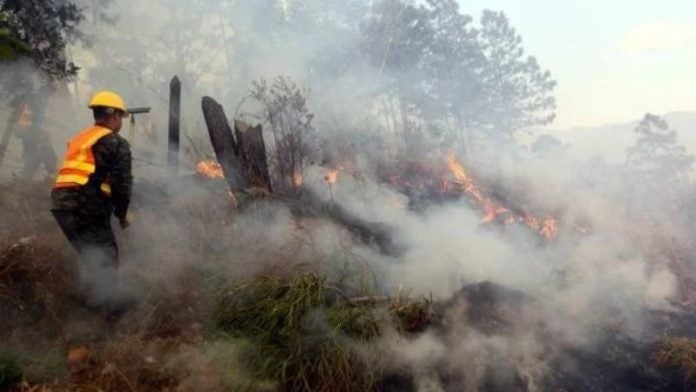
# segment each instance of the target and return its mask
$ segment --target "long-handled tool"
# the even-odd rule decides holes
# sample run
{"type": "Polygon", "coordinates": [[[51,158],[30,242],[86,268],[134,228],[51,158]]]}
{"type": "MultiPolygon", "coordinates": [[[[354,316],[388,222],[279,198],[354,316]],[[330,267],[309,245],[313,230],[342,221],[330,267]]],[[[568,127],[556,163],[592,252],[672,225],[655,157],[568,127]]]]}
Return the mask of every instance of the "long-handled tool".
{"type": "MultiPolygon", "coordinates": [[[[134,108],[128,108],[127,112],[130,116],[129,128],[128,137],[128,141],[131,147],[134,148],[135,138],[135,115],[140,114],[149,113],[151,109],[150,107],[136,107],[134,108]]],[[[131,208],[126,219],[126,226],[121,228],[126,228],[132,220],[134,216],[133,208],[131,208]]]]}
{"type": "Polygon", "coordinates": [[[128,136],[128,140],[131,146],[134,146],[135,140],[135,115],[138,114],[149,113],[151,109],[150,107],[137,107],[135,108],[127,108],[127,112],[130,116],[130,120],[128,136]]]}

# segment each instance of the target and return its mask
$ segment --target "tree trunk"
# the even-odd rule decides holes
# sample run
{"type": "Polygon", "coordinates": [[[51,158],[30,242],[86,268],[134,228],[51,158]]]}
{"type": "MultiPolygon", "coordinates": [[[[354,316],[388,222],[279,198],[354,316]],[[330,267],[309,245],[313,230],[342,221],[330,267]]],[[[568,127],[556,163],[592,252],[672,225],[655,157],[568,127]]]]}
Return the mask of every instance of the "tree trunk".
{"type": "Polygon", "coordinates": [[[239,120],[235,120],[235,135],[237,142],[237,149],[238,157],[241,161],[243,169],[243,175],[251,187],[260,187],[272,192],[271,182],[268,167],[265,144],[262,133],[262,128],[260,125],[253,127],[239,120]]]}
{"type": "Polygon", "coordinates": [[[180,134],[180,113],[181,91],[181,84],[178,77],[175,75],[170,84],[169,118],[168,145],[168,163],[170,171],[172,175],[177,175],[179,166],[180,134]]]}
{"type": "Polygon", "coordinates": [[[238,146],[234,139],[232,132],[222,106],[210,97],[205,96],[202,100],[202,108],[212,145],[218,161],[222,168],[230,187],[234,191],[243,191],[247,186],[247,181],[243,175],[244,171],[242,163],[238,156],[238,146]]]}
{"type": "MultiPolygon", "coordinates": [[[[234,121],[236,141],[233,136],[223,109],[215,100],[209,97],[204,97],[202,103],[204,115],[214,150],[232,191],[236,197],[241,197],[242,203],[266,196],[271,192],[271,184],[267,161],[266,149],[261,126],[253,127],[239,120],[234,121]]],[[[403,254],[403,249],[393,242],[390,233],[392,229],[380,223],[363,220],[331,201],[324,201],[314,192],[308,188],[303,188],[295,202],[288,200],[293,213],[302,216],[322,216],[330,219],[337,224],[345,228],[366,244],[376,246],[382,253],[397,256],[403,254]]],[[[234,201],[239,204],[239,198],[234,201]]]]}

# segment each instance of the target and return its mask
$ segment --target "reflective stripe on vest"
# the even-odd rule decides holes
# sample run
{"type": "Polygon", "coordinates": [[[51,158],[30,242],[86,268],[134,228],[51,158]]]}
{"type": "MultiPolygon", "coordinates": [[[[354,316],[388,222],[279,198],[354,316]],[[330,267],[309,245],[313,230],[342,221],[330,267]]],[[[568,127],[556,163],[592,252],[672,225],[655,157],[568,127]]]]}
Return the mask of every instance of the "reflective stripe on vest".
{"type": "MultiPolygon", "coordinates": [[[[98,126],[93,126],[84,130],[68,142],[68,147],[61,167],[58,174],[54,188],[78,187],[87,184],[89,180],[89,176],[95,172],[96,168],[96,164],[92,148],[101,138],[113,132],[106,128],[98,126]]],[[[111,194],[111,188],[108,179],[100,185],[100,189],[109,197],[111,194]]]]}
{"type": "Polygon", "coordinates": [[[33,122],[33,112],[29,105],[28,104],[24,104],[19,118],[17,122],[18,126],[23,129],[27,129],[31,127],[33,122]]]}

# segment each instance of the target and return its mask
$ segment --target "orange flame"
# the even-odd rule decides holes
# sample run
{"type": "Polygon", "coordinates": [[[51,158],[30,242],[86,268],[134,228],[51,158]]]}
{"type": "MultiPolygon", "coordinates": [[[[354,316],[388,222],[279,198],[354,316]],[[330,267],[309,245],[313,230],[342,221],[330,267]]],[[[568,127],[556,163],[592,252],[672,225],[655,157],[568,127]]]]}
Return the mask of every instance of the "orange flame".
{"type": "Polygon", "coordinates": [[[542,222],[541,228],[539,232],[545,239],[549,240],[555,238],[558,232],[557,219],[549,216],[545,218],[542,222]]]}
{"type": "Polygon", "coordinates": [[[331,184],[335,184],[337,182],[338,178],[339,171],[336,169],[331,169],[324,175],[324,180],[331,184]]]}
{"type": "Polygon", "coordinates": [[[202,176],[214,179],[224,179],[225,177],[221,165],[217,161],[213,160],[202,160],[197,163],[196,167],[197,173],[202,176]]]}
{"type": "Polygon", "coordinates": [[[532,216],[527,215],[522,217],[521,218],[522,222],[529,227],[534,230],[538,232],[544,238],[548,240],[552,239],[556,237],[558,230],[556,217],[548,216],[541,220],[532,216]]]}
{"type": "Polygon", "coordinates": [[[495,220],[498,215],[510,211],[506,207],[490,198],[486,197],[483,191],[473,178],[468,175],[464,167],[456,158],[454,152],[448,153],[448,165],[455,177],[462,190],[474,203],[482,208],[484,212],[482,222],[489,222],[495,220]]]}
{"type": "MultiPolygon", "coordinates": [[[[498,219],[499,215],[506,213],[513,213],[511,210],[500,202],[486,196],[485,192],[470,175],[468,175],[464,167],[456,158],[454,152],[450,152],[447,157],[448,167],[455,177],[457,181],[456,182],[462,192],[467,195],[472,202],[483,210],[482,222],[486,223],[498,219]]],[[[521,222],[533,230],[539,233],[544,239],[549,240],[555,238],[558,232],[557,219],[551,216],[548,216],[542,219],[526,214],[516,214],[508,216],[502,221],[507,225],[517,222],[521,222]]]]}
{"type": "Polygon", "coordinates": [[[304,182],[304,180],[303,175],[301,171],[295,171],[292,177],[292,181],[293,187],[298,188],[302,186],[304,182]]]}

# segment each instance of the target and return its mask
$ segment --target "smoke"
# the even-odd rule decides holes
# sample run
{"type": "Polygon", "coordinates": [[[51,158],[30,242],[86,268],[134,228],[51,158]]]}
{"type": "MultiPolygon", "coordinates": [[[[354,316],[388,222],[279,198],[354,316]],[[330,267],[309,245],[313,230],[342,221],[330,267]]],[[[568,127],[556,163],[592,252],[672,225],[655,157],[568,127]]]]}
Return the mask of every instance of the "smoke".
{"type": "MultiPolygon", "coordinates": [[[[504,227],[481,223],[481,213],[466,200],[442,205],[435,204],[420,212],[411,211],[402,195],[364,174],[358,179],[344,172],[332,186],[321,180],[307,182],[313,190],[363,218],[389,225],[397,243],[406,249],[401,257],[392,258],[372,254],[371,262],[387,292],[395,292],[399,285],[408,288],[412,294],[444,299],[450,298],[466,285],[488,282],[516,291],[530,300],[531,306],[520,306],[521,318],[512,321],[514,330],[484,336],[465,322],[448,326],[447,333],[426,335],[389,345],[399,363],[407,363],[419,377],[421,391],[441,390],[432,374],[442,374],[444,364],[461,377],[463,390],[478,390],[490,377],[490,368],[510,372],[501,379],[519,375],[530,391],[544,389],[539,383],[552,367],[555,353],[568,345],[591,347],[600,342],[608,328],[619,328],[624,335],[648,342],[654,338],[647,319],[651,311],[676,313],[677,278],[665,261],[654,257],[651,244],[635,245],[636,234],[650,235],[655,226],[639,227],[625,206],[628,198],[631,204],[648,208],[655,200],[636,200],[641,195],[630,195],[620,173],[607,169],[590,172],[593,163],[572,161],[563,157],[544,159],[525,155],[513,165],[503,161],[493,170],[473,166],[468,168],[495,183],[512,202],[528,203],[529,209],[554,212],[561,222],[560,234],[549,243],[523,225],[504,227]],[[548,335],[538,335],[541,329],[548,335]]],[[[679,228],[679,222],[667,223],[679,228]]],[[[461,304],[462,313],[468,307],[461,304]]]]}
{"type": "MultiPolygon", "coordinates": [[[[386,353],[414,371],[420,392],[444,390],[436,375],[443,370],[461,380],[461,390],[475,390],[491,380],[487,369],[494,364],[503,380],[519,375],[530,391],[542,389],[538,382],[549,370],[554,353],[565,345],[596,345],[601,330],[618,325],[628,335],[639,338],[647,335],[646,311],[674,312],[678,281],[668,264],[656,259],[649,243],[635,243],[665,226],[688,238],[685,227],[665,214],[659,229],[647,223],[656,216],[644,216],[637,223],[635,211],[653,209],[658,200],[633,197],[621,167],[559,153],[543,157],[524,150],[482,146],[466,167],[513,202],[539,214],[553,214],[562,222],[558,238],[547,242],[523,225],[482,224],[480,212],[467,200],[433,204],[418,212],[409,207],[409,198],[378,179],[377,162],[418,160],[418,156],[395,155],[396,147],[381,149],[375,140],[391,142],[400,139],[379,108],[383,103],[367,100],[381,77],[373,67],[345,54],[358,45],[355,15],[365,11],[354,2],[328,1],[337,23],[288,24],[289,15],[275,13],[280,19],[267,19],[264,7],[254,2],[229,3],[170,1],[156,4],[126,0],[115,0],[109,10],[117,16],[113,23],[90,16],[82,30],[94,40],[90,47],[73,47],[74,61],[83,67],[76,82],[62,85],[59,98],[47,124],[59,157],[66,138],[90,121],[83,107],[90,92],[109,87],[124,95],[129,104],[152,106],[151,131],[139,127],[134,146],[136,186],[133,227],[117,232],[122,248],[124,281],[131,282],[127,292],[143,300],[164,287],[173,291],[182,283],[176,278],[193,269],[213,269],[239,279],[270,270],[285,272],[304,264],[335,274],[369,265],[383,293],[392,294],[402,285],[414,296],[432,296],[439,300],[453,299],[465,285],[489,282],[522,294],[527,301],[511,331],[483,334],[453,314],[446,331],[428,332],[411,339],[388,336],[382,344],[386,353]],[[236,113],[252,80],[288,74],[310,89],[309,106],[314,110],[319,137],[328,145],[320,152],[336,165],[352,165],[352,171],[341,170],[334,185],[324,179],[327,168],[316,162],[305,169],[304,184],[326,203],[338,205],[360,219],[387,227],[394,242],[404,251],[399,256],[387,255],[355,238],[344,227],[325,219],[297,219],[290,207],[279,201],[259,202],[237,214],[223,189],[213,187],[212,192],[190,175],[197,158],[210,153],[200,111],[200,96],[219,96],[230,117],[236,113]],[[183,176],[175,179],[167,176],[165,130],[169,78],[175,74],[183,80],[183,176]],[[357,156],[348,162],[331,140],[350,139],[357,156]],[[551,338],[534,329],[542,325],[551,338]]],[[[114,291],[102,282],[92,282],[97,302],[114,291]]],[[[444,159],[447,148],[437,145],[423,155],[444,159]]],[[[18,164],[19,144],[12,142],[8,161],[18,164]]],[[[19,62],[14,70],[25,72],[31,68],[19,62]]],[[[274,9],[276,2],[259,2],[274,9]]]]}

